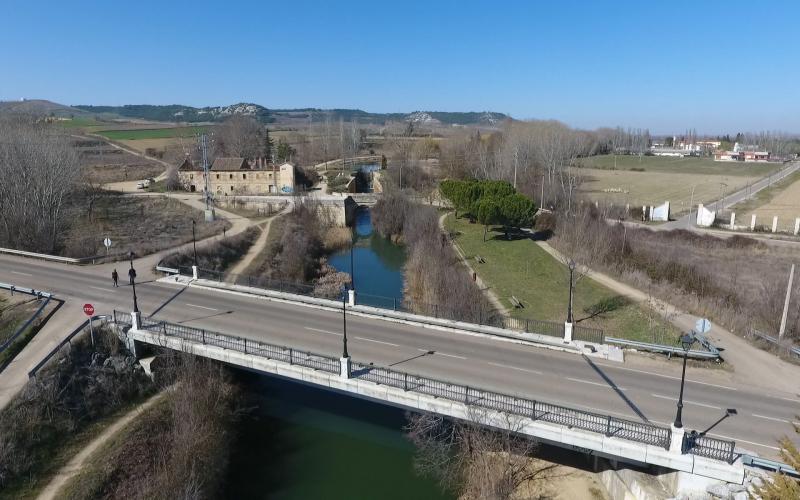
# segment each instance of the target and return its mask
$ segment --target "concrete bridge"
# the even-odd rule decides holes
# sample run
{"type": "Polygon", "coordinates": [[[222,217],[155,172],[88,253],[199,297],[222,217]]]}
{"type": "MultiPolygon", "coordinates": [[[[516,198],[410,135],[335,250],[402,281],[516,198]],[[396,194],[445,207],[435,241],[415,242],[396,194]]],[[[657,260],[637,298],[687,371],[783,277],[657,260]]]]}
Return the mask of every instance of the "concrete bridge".
{"type": "Polygon", "coordinates": [[[114,320],[122,340],[137,357],[145,353],[148,345],[204,357],[249,370],[281,377],[358,397],[413,410],[431,412],[457,419],[474,421],[480,424],[520,433],[548,443],[621,462],[679,472],[678,483],[702,484],[723,481],[741,484],[744,480],[744,467],[732,441],[685,433],[682,429],[620,418],[435,378],[352,360],[349,355],[337,357],[188,326],[145,318],[139,314],[114,311],[114,320]]]}

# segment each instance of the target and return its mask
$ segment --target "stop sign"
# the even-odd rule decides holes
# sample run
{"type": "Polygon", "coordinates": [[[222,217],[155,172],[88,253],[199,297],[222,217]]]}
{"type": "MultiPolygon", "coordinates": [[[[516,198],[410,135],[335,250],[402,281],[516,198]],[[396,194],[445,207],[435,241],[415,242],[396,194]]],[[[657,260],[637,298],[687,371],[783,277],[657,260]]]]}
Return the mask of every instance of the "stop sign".
{"type": "Polygon", "coordinates": [[[84,304],[83,309],[84,313],[88,316],[92,316],[94,314],[95,310],[92,304],[84,304]]]}

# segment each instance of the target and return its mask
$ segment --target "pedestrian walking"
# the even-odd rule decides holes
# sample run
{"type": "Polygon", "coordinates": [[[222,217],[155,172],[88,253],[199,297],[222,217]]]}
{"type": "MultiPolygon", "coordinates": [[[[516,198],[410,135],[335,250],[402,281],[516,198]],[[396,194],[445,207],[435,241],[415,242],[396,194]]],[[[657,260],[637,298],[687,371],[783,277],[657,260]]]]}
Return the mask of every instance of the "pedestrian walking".
{"type": "Polygon", "coordinates": [[[132,285],[134,284],[134,280],[136,277],[136,272],[134,268],[132,267],[131,267],[128,272],[130,284],[132,285]]]}
{"type": "Polygon", "coordinates": [[[118,287],[118,277],[119,279],[118,273],[116,269],[115,268],[112,272],[112,278],[114,286],[114,287],[118,287]]]}

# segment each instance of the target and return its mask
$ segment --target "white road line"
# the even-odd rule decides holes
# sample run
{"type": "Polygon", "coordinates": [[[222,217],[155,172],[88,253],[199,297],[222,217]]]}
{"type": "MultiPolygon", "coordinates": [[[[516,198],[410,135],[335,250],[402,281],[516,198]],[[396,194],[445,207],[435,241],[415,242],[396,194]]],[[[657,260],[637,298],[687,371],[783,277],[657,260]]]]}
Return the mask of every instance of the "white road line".
{"type": "Polygon", "coordinates": [[[520,371],[539,375],[543,375],[543,373],[539,371],[507,365],[501,364],[499,363],[487,362],[487,364],[498,367],[511,369],[520,371]]]}
{"type": "Polygon", "coordinates": [[[711,433],[707,433],[707,435],[716,437],[724,439],[736,441],[738,445],[738,443],[744,443],[748,444],[762,447],[774,450],[780,450],[780,448],[775,446],[767,445],[755,442],[745,440],[728,436],[711,433]]]}
{"type": "Polygon", "coordinates": [[[318,329],[310,327],[303,327],[307,330],[313,331],[315,332],[322,333],[339,336],[342,336],[342,334],[337,332],[334,332],[326,330],[318,329]]]}
{"type": "Polygon", "coordinates": [[[464,360],[468,359],[468,358],[461,356],[450,354],[444,353],[437,351],[435,351],[435,355],[440,355],[442,356],[454,358],[464,360]]]}
{"type": "Polygon", "coordinates": [[[377,340],[361,337],[357,337],[357,336],[353,338],[355,339],[372,342],[391,346],[395,347],[399,347],[399,345],[388,342],[377,340]]]}
{"type": "MultiPolygon", "coordinates": [[[[596,363],[597,365],[609,368],[622,370],[645,374],[651,375],[659,377],[666,378],[674,380],[680,380],[680,377],[672,376],[636,369],[604,364],[600,363],[596,363]]],[[[721,385],[705,382],[688,379],[685,381],[703,385],[725,389],[733,391],[738,391],[738,389],[733,387],[721,385]]]]}
{"type": "Polygon", "coordinates": [[[624,391],[628,388],[611,385],[607,383],[603,383],[575,378],[568,378],[566,379],[575,382],[583,383],[588,384],[604,387],[611,389],[618,389],[624,391]]]}
{"type": "Polygon", "coordinates": [[[9,271],[13,274],[15,274],[29,277],[33,276],[32,274],[21,272],[15,271],[11,270],[13,271],[9,271]]]}
{"type": "Polygon", "coordinates": [[[218,309],[193,304],[185,303],[186,306],[198,308],[211,311],[218,311],[218,309]]]}
{"type": "Polygon", "coordinates": [[[800,400],[796,399],[788,398],[784,397],[780,397],[778,398],[784,400],[789,401],[795,403],[800,403],[800,400]]]}
{"type": "Polygon", "coordinates": [[[107,288],[103,288],[92,286],[91,285],[87,287],[90,288],[101,291],[106,292],[115,292],[115,290],[107,288]]]}
{"type": "Polygon", "coordinates": [[[772,421],[780,422],[789,424],[791,422],[788,420],[772,417],[756,414],[750,414],[754,417],[772,421]]]}
{"type": "MultiPolygon", "coordinates": [[[[688,404],[708,408],[720,410],[721,408],[717,406],[712,405],[683,399],[684,404],[688,404]]],[[[655,394],[651,394],[652,397],[673,401],[677,401],[678,399],[673,397],[655,394]]]]}

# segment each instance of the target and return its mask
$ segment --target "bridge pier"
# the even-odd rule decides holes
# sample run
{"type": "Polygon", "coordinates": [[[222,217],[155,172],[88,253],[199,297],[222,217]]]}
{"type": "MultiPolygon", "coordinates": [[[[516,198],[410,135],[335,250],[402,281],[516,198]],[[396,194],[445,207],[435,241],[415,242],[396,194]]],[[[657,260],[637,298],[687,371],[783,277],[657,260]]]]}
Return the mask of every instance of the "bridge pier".
{"type": "Polygon", "coordinates": [[[573,339],[573,323],[569,322],[565,322],[564,325],[564,343],[571,343],[573,339]]]}
{"type": "Polygon", "coordinates": [[[671,436],[669,452],[679,455],[683,454],[683,446],[685,433],[685,429],[682,427],[678,428],[673,423],[671,426],[671,436]]]}

